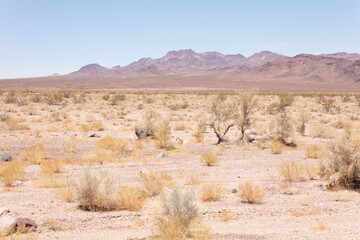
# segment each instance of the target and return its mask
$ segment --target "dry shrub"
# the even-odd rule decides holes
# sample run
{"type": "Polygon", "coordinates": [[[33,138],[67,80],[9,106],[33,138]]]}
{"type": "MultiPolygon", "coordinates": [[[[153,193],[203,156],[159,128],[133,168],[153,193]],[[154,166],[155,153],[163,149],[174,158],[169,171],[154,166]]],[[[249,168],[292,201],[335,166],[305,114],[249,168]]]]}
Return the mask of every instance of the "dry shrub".
{"type": "Polygon", "coordinates": [[[64,162],[63,159],[57,158],[56,159],[50,160],[45,160],[41,162],[41,169],[44,174],[48,174],[51,175],[56,173],[60,173],[61,172],[61,168],[64,166],[64,162]]]}
{"type": "Polygon", "coordinates": [[[292,102],[293,104],[294,99],[293,95],[287,94],[281,94],[280,96],[279,94],[280,103],[279,101],[278,110],[280,112],[284,112],[286,108],[286,107],[291,106],[292,102]]]}
{"type": "Polygon", "coordinates": [[[23,163],[14,161],[15,162],[9,162],[1,163],[0,166],[0,181],[7,187],[11,187],[16,180],[19,180],[25,169],[24,168],[23,163]]]}
{"type": "Polygon", "coordinates": [[[235,219],[234,215],[235,214],[226,210],[222,210],[220,216],[216,219],[219,221],[223,222],[227,222],[235,219]]]}
{"type": "Polygon", "coordinates": [[[117,94],[115,95],[111,98],[110,103],[112,106],[116,105],[120,105],[118,104],[126,99],[126,96],[122,94],[117,94]]]}
{"type": "Polygon", "coordinates": [[[237,102],[228,98],[225,94],[220,94],[215,97],[211,103],[210,107],[209,112],[212,116],[212,120],[211,121],[210,126],[213,130],[218,140],[217,144],[228,141],[226,135],[231,128],[236,125],[238,106],[237,102]]]}
{"type": "Polygon", "coordinates": [[[238,113],[236,117],[236,123],[241,132],[241,136],[239,140],[244,144],[245,142],[245,131],[253,124],[254,120],[252,117],[252,115],[254,112],[257,102],[255,96],[255,91],[248,91],[241,94],[240,93],[239,99],[238,97],[239,101],[238,113]]]}
{"type": "Polygon", "coordinates": [[[204,133],[199,131],[198,131],[194,133],[193,136],[195,139],[197,143],[202,143],[204,139],[204,133]]]}
{"type": "Polygon", "coordinates": [[[178,123],[174,126],[174,130],[178,131],[182,131],[186,129],[186,128],[185,124],[181,122],[182,123],[178,123]]]}
{"type": "Polygon", "coordinates": [[[328,179],[327,188],[360,188],[360,134],[359,130],[351,129],[346,129],[344,136],[336,141],[335,141],[329,145],[330,153],[330,158],[328,164],[324,168],[324,174],[328,179]]]}
{"type": "Polygon", "coordinates": [[[303,181],[305,178],[305,169],[304,165],[297,163],[294,161],[289,161],[291,162],[285,161],[287,162],[282,162],[279,168],[279,173],[281,177],[290,182],[295,181],[303,181]]]}
{"type": "Polygon", "coordinates": [[[221,196],[221,192],[222,192],[220,188],[215,185],[203,185],[200,191],[200,197],[203,202],[216,201],[218,201],[219,200],[221,196]]]}
{"type": "Polygon", "coordinates": [[[317,165],[312,165],[314,166],[306,166],[306,171],[307,175],[310,180],[314,180],[319,174],[319,169],[317,165]]]}
{"type": "Polygon", "coordinates": [[[91,131],[104,131],[105,129],[101,121],[94,121],[94,122],[86,124],[81,124],[80,129],[80,130],[84,132],[91,131]]]}
{"type": "Polygon", "coordinates": [[[74,228],[69,225],[66,225],[64,222],[64,220],[58,219],[49,219],[43,224],[47,227],[52,231],[62,231],[73,230],[74,228]]]}
{"type": "Polygon", "coordinates": [[[163,120],[158,123],[154,131],[154,135],[157,141],[157,147],[162,149],[166,149],[169,150],[174,148],[174,146],[170,138],[170,130],[169,121],[163,120]]]}
{"type": "Polygon", "coordinates": [[[275,141],[274,143],[270,145],[270,149],[273,154],[279,154],[283,151],[285,146],[284,145],[281,141],[275,141]]]}
{"type": "Polygon", "coordinates": [[[214,152],[210,151],[211,152],[204,153],[201,155],[200,162],[201,162],[207,165],[208,166],[213,166],[217,161],[218,163],[218,158],[217,156],[214,152]]]}
{"type": "Polygon", "coordinates": [[[161,196],[162,210],[161,214],[157,217],[156,228],[157,226],[155,239],[163,240],[176,239],[183,240],[191,238],[201,240],[210,239],[212,236],[208,228],[203,227],[198,217],[198,212],[193,200],[191,193],[184,193],[177,190],[173,190],[170,194],[161,196]]]}
{"type": "Polygon", "coordinates": [[[299,113],[299,120],[300,118],[299,127],[299,131],[301,135],[304,135],[305,133],[306,124],[310,119],[310,113],[306,111],[303,111],[299,113]]]}
{"type": "Polygon", "coordinates": [[[43,144],[36,144],[20,152],[21,157],[26,161],[28,161],[33,164],[40,164],[46,158],[47,154],[45,147],[43,144]]]}
{"type": "Polygon", "coordinates": [[[120,139],[115,138],[111,136],[106,136],[105,138],[101,139],[97,142],[97,147],[110,151],[118,155],[125,155],[128,151],[128,143],[126,140],[120,139]]]}
{"type": "Polygon", "coordinates": [[[79,202],[79,208],[86,211],[109,211],[114,210],[116,206],[113,195],[114,191],[114,183],[108,175],[102,174],[101,175],[93,173],[88,170],[77,180],[74,185],[77,199],[79,202]]]}
{"type": "Polygon", "coordinates": [[[261,187],[257,185],[255,185],[251,182],[247,182],[243,184],[239,184],[240,196],[241,199],[250,203],[254,203],[261,200],[265,197],[265,194],[261,187]]]}
{"type": "Polygon", "coordinates": [[[118,159],[116,155],[116,153],[106,150],[99,148],[95,148],[95,149],[91,154],[90,156],[85,159],[85,161],[90,160],[90,163],[94,164],[98,164],[103,165],[103,164],[116,162],[118,159]]]}
{"type": "Polygon", "coordinates": [[[67,183],[65,187],[59,189],[57,193],[58,197],[62,200],[69,203],[74,202],[76,198],[75,195],[75,187],[71,184],[67,183]]]}
{"type": "Polygon", "coordinates": [[[144,202],[147,198],[148,196],[145,191],[140,188],[141,187],[136,187],[120,186],[118,190],[116,199],[117,209],[120,210],[137,211],[141,211],[144,202]]]}
{"type": "Polygon", "coordinates": [[[311,145],[307,147],[306,152],[306,158],[320,159],[324,157],[325,153],[324,152],[323,146],[322,148],[320,145],[311,145]]]}
{"type": "Polygon", "coordinates": [[[5,121],[6,126],[8,130],[28,130],[31,128],[26,124],[26,120],[25,119],[17,118],[12,118],[14,119],[9,119],[5,121]]]}
{"type": "Polygon", "coordinates": [[[144,187],[145,192],[150,196],[155,196],[160,194],[162,190],[166,187],[172,186],[174,184],[173,182],[173,178],[168,174],[161,172],[150,172],[146,173],[140,172],[139,176],[140,180],[144,187]]]}
{"type": "Polygon", "coordinates": [[[160,116],[153,110],[150,109],[146,110],[142,117],[142,119],[140,122],[136,123],[135,129],[135,133],[136,135],[139,139],[141,138],[152,137],[154,136],[155,126],[160,116]]]}
{"type": "Polygon", "coordinates": [[[292,147],[296,147],[296,145],[294,137],[294,126],[295,126],[293,118],[291,117],[289,113],[285,112],[282,112],[277,118],[276,131],[275,136],[276,134],[276,140],[282,142],[284,145],[292,147]]]}
{"type": "Polygon", "coordinates": [[[334,137],[336,134],[334,129],[333,128],[323,124],[320,124],[320,123],[315,125],[310,128],[310,135],[315,138],[334,138],[334,137]]]}

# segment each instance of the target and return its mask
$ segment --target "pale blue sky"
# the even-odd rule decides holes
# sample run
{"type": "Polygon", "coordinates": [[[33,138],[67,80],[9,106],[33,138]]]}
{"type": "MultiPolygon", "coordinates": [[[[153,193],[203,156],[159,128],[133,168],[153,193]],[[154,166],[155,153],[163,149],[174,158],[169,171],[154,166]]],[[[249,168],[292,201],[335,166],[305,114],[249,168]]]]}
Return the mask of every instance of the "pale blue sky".
{"type": "Polygon", "coordinates": [[[240,53],[247,56],[262,50],[268,50],[291,56],[301,53],[321,54],[343,51],[350,52],[360,52],[360,0],[268,0],[242,1],[180,0],[174,1],[143,0],[113,1],[105,0],[0,0],[0,78],[7,78],[41,76],[57,73],[63,74],[71,72],[89,63],[98,63],[104,66],[125,65],[144,57],[159,58],[169,51],[190,48],[197,52],[216,51],[227,54],[240,53]]]}

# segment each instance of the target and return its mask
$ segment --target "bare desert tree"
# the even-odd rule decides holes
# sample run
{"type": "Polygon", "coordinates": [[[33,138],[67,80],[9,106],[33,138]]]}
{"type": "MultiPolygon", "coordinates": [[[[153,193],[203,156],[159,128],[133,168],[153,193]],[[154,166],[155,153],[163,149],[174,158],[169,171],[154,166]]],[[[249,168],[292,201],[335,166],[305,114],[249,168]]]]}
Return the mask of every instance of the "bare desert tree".
{"type": "Polygon", "coordinates": [[[241,136],[240,139],[244,144],[245,138],[245,132],[251,125],[252,124],[251,120],[251,116],[257,103],[255,97],[255,91],[249,91],[242,93],[239,98],[239,102],[238,115],[236,122],[237,125],[241,132],[241,136]]]}
{"type": "Polygon", "coordinates": [[[212,115],[212,119],[210,125],[216,135],[218,140],[217,144],[227,141],[226,135],[230,129],[232,127],[236,125],[237,107],[236,101],[231,100],[227,98],[227,96],[223,94],[219,94],[212,102],[210,108],[210,112],[212,115]]]}

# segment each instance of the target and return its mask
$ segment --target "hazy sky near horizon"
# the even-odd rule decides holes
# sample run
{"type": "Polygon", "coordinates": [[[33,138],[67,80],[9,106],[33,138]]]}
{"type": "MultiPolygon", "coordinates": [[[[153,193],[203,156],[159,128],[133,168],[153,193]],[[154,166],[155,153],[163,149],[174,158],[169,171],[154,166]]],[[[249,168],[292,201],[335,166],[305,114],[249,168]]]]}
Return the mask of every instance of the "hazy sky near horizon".
{"type": "Polygon", "coordinates": [[[226,54],[240,53],[247,56],[263,50],[267,50],[291,56],[301,53],[310,53],[315,54],[341,52],[360,52],[360,0],[254,0],[250,1],[230,0],[215,1],[209,0],[130,0],[126,1],[106,0],[0,0],[0,78],[10,78],[40,76],[56,73],[63,74],[74,71],[89,63],[98,63],[104,66],[126,65],[143,57],[160,58],[169,51],[192,48],[195,52],[216,51],[226,54]]]}

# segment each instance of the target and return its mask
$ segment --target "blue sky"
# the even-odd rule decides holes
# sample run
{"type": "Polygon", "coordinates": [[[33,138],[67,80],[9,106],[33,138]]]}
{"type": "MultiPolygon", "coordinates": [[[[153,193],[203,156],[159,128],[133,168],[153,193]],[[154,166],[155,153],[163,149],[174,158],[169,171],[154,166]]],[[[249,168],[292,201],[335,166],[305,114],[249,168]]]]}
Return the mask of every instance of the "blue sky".
{"type": "Polygon", "coordinates": [[[57,73],[63,74],[71,72],[89,63],[98,63],[104,66],[125,65],[142,57],[159,58],[169,51],[190,48],[197,52],[216,51],[227,54],[240,53],[247,56],[262,50],[268,50],[291,56],[301,53],[321,54],[343,51],[350,52],[360,52],[360,0],[271,0],[234,1],[188,0],[145,0],[141,1],[135,0],[121,1],[97,0],[0,0],[0,78],[7,78],[41,76],[57,73]]]}

